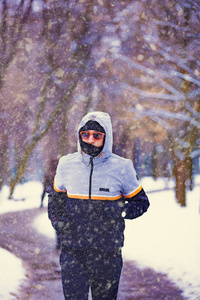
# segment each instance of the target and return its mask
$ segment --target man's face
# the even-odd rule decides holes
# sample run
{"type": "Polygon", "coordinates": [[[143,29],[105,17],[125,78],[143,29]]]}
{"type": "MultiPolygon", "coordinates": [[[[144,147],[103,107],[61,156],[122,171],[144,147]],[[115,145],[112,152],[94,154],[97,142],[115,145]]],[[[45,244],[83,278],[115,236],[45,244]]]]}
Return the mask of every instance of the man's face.
{"type": "Polygon", "coordinates": [[[91,144],[96,147],[101,147],[103,144],[104,138],[104,134],[94,130],[89,130],[81,132],[81,136],[82,140],[86,143],[91,144]],[[98,137],[98,139],[96,138],[94,137],[98,137]]]}

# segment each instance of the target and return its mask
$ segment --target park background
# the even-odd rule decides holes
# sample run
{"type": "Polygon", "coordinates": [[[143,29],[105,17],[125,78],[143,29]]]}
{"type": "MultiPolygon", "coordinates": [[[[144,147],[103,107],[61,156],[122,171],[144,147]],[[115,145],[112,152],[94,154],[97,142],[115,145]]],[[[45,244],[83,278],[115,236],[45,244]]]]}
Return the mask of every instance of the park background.
{"type": "Polygon", "coordinates": [[[78,1],[68,0],[2,0],[0,4],[0,175],[0,188],[9,187],[9,198],[11,202],[15,200],[15,190],[17,185],[37,181],[41,183],[52,159],[56,159],[77,149],[76,130],[79,121],[87,112],[99,110],[108,112],[112,118],[114,137],[113,152],[133,160],[138,176],[142,179],[148,177],[156,181],[162,178],[173,180],[174,203],[183,210],[188,204],[187,196],[198,184],[196,178],[200,170],[200,54],[199,50],[200,30],[200,1],[186,0],[170,0],[165,1],[153,0],[134,1],[82,0],[78,1]]]}

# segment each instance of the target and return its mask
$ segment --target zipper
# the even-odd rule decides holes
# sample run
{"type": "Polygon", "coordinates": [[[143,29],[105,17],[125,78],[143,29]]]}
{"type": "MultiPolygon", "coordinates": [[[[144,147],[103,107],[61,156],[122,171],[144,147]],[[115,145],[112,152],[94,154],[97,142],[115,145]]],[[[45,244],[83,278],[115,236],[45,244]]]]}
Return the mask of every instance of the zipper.
{"type": "Polygon", "coordinates": [[[92,185],[92,181],[93,167],[93,157],[90,157],[90,161],[91,167],[89,181],[89,200],[91,200],[91,195],[92,185]]]}

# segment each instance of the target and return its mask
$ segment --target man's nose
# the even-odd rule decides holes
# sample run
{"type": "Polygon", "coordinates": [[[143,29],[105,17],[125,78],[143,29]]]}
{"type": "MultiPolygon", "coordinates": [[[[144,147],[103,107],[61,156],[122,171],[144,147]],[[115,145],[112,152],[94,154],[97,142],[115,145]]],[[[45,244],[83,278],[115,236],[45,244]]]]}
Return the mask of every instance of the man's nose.
{"type": "Polygon", "coordinates": [[[93,142],[94,144],[94,138],[92,134],[91,134],[88,140],[88,143],[92,144],[93,142]]]}

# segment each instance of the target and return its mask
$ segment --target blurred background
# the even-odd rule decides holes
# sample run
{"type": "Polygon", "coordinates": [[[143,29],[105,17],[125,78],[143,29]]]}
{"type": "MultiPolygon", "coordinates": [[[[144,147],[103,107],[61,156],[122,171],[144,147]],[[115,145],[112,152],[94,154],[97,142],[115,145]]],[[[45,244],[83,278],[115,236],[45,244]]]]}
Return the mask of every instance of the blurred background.
{"type": "Polygon", "coordinates": [[[132,1],[114,0],[1,0],[0,5],[0,181],[0,189],[6,184],[10,187],[10,200],[17,184],[33,180],[42,181],[52,159],[56,159],[77,149],[76,132],[79,121],[87,112],[98,110],[109,113],[113,122],[114,140],[113,153],[132,159],[139,177],[148,176],[155,178],[175,178],[175,192],[177,201],[182,206],[186,206],[186,189],[192,190],[194,186],[194,177],[200,170],[200,89],[200,1],[186,0],[138,0],[132,1]]]}

